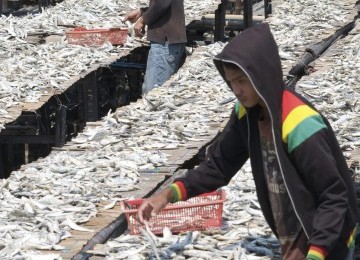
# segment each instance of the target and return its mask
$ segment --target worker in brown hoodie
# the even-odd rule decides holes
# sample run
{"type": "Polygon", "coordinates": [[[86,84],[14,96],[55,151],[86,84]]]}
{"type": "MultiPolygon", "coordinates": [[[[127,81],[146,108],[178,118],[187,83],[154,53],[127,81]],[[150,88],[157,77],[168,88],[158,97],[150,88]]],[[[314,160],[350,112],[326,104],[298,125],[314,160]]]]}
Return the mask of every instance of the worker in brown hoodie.
{"type": "Polygon", "coordinates": [[[280,242],[282,258],[287,260],[322,259],[342,260],[354,258],[354,242],[357,230],[357,212],[356,197],[350,172],[334,133],[328,121],[311,103],[294,91],[284,86],[281,64],[276,43],[267,24],[260,24],[252,27],[244,31],[226,45],[222,52],[214,58],[215,65],[235,95],[238,101],[222,134],[209,148],[206,158],[196,169],[189,170],[184,177],[176,179],[172,185],[159,194],[144,200],[138,211],[138,217],[141,222],[147,221],[169,203],[187,199],[206,192],[212,191],[227,184],[245,163],[250,158],[258,199],[265,219],[280,242]]]}

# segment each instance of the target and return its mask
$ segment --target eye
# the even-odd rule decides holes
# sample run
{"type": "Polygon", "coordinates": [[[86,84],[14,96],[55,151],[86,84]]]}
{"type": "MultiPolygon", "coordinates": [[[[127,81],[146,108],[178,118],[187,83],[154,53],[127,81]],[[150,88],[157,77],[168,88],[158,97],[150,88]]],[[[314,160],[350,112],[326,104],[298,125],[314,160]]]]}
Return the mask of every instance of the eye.
{"type": "Polygon", "coordinates": [[[236,81],[238,81],[238,83],[240,83],[244,82],[244,78],[240,78],[236,81]]]}

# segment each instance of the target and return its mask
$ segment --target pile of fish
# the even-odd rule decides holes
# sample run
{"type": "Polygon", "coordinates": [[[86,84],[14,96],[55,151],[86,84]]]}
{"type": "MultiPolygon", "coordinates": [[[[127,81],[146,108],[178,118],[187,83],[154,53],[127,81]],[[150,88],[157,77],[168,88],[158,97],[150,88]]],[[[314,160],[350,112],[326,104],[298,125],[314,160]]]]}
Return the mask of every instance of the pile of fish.
{"type": "Polygon", "coordinates": [[[2,43],[0,50],[0,60],[2,65],[0,69],[0,117],[11,117],[7,110],[18,103],[36,102],[44,95],[50,95],[55,92],[63,92],[62,84],[73,77],[86,72],[90,67],[105,61],[113,55],[118,55],[126,46],[115,47],[108,43],[98,47],[84,47],[67,44],[64,27],[58,26],[58,23],[76,23],[75,17],[82,20],[81,27],[96,21],[107,26],[111,20],[113,25],[123,25],[120,14],[124,14],[124,6],[116,4],[116,9],[109,9],[115,3],[110,1],[105,5],[106,1],[65,1],[60,4],[39,14],[21,17],[5,16],[0,16],[0,39],[2,43]],[[42,44],[32,44],[27,42],[27,35],[51,34],[64,35],[57,42],[42,44]]]}
{"type": "MultiPolygon", "coordinates": [[[[30,14],[22,17],[0,16],[0,61],[2,65],[0,69],[0,117],[7,118],[9,122],[14,119],[8,109],[20,103],[36,102],[44,95],[50,95],[55,92],[63,92],[62,84],[72,78],[86,72],[92,66],[104,63],[112,57],[120,57],[120,53],[142,44],[130,36],[124,46],[113,46],[109,43],[99,46],[84,47],[67,44],[65,33],[67,27],[72,26],[92,28],[129,27],[122,20],[127,12],[138,7],[143,7],[148,4],[148,0],[134,1],[112,0],[83,0],[79,1],[69,0],[59,3],[55,7],[48,8],[38,14],[30,14]],[[60,35],[59,41],[42,44],[28,43],[28,37],[33,35],[60,35]]],[[[200,5],[194,5],[188,0],[185,4],[187,23],[201,11],[213,5],[214,0],[201,1],[200,5]]],[[[129,28],[131,33],[131,25],[129,28]]],[[[4,126],[0,125],[0,129],[4,126]]]]}
{"type": "MultiPolygon", "coordinates": [[[[78,225],[97,215],[96,203],[103,200],[116,201],[122,199],[121,192],[138,188],[140,170],[166,165],[168,156],[159,150],[174,149],[187,145],[191,141],[201,141],[206,139],[212,125],[217,125],[228,117],[232,107],[232,94],[215,69],[211,58],[224,48],[222,42],[196,49],[193,55],[178,72],[165,85],[150,92],[141,100],[107,115],[99,122],[98,127],[87,127],[84,132],[67,145],[68,152],[53,152],[46,158],[29,164],[12,174],[10,178],[2,182],[0,192],[0,258],[37,259],[41,249],[64,250],[58,243],[71,235],[71,229],[92,232],[78,225]]],[[[220,259],[276,259],[279,255],[278,245],[266,224],[258,204],[248,163],[226,188],[228,196],[224,211],[224,226],[220,230],[187,233],[179,235],[171,234],[165,229],[164,239],[156,238],[145,228],[142,237],[123,235],[93,251],[109,259],[121,259],[129,253],[138,254],[136,259],[160,258],[187,259],[193,257],[205,259],[215,258],[220,259]]],[[[329,117],[337,133],[341,146],[352,149],[358,145],[359,135],[356,128],[359,108],[358,102],[360,45],[358,20],[355,29],[322,58],[322,62],[328,62],[329,66],[300,80],[297,87],[313,101],[320,110],[329,117]]],[[[274,15],[269,21],[275,35],[284,63],[294,63],[308,44],[320,41],[313,32],[314,28],[320,33],[334,32],[354,6],[354,0],[340,3],[322,0],[315,5],[314,0],[299,0],[290,2],[274,1],[274,15]]],[[[101,59],[110,55],[105,45],[102,49],[66,46],[72,50],[88,52],[87,62],[93,62],[94,52],[101,59]]],[[[24,49],[34,53],[34,48],[16,37],[8,39],[19,48],[8,46],[9,50],[19,55],[24,49]]],[[[59,73],[66,71],[67,65],[63,67],[48,62],[47,70],[36,74],[43,75],[53,70],[59,73]]],[[[54,57],[61,53],[62,48],[54,48],[66,43],[46,44],[46,48],[35,47],[43,53],[49,53],[48,46],[53,46],[54,57]]],[[[0,58],[5,57],[5,62],[11,58],[3,45],[0,49],[0,58]]],[[[10,78],[0,75],[0,81],[9,82],[10,78]]],[[[61,258],[55,255],[47,255],[51,259],[61,258]]],[[[11,94],[4,92],[4,99],[11,94]]],[[[12,60],[15,65],[22,61],[12,60]]],[[[4,84],[9,90],[13,87],[4,84]]]]}
{"type": "Polygon", "coordinates": [[[121,192],[138,189],[139,171],[143,169],[152,169],[166,164],[168,155],[158,150],[175,148],[188,145],[188,141],[200,141],[206,138],[211,125],[217,124],[227,118],[233,104],[229,103],[223,105],[223,101],[231,96],[231,92],[215,70],[210,56],[219,52],[224,44],[218,43],[207,47],[199,48],[191,59],[192,61],[180,70],[166,87],[156,89],[141,100],[104,117],[97,127],[87,127],[84,132],[65,146],[69,151],[60,152],[54,151],[47,157],[24,166],[20,171],[13,172],[9,178],[4,181],[0,194],[5,208],[3,217],[0,222],[4,224],[9,223],[10,213],[15,211],[18,216],[24,216],[24,218],[12,218],[11,222],[17,227],[1,236],[6,246],[0,253],[1,257],[28,256],[27,247],[18,246],[17,238],[37,236],[40,231],[28,222],[38,220],[40,228],[45,223],[57,224],[55,228],[46,226],[43,230],[42,240],[34,240],[33,249],[49,248],[63,249],[55,246],[60,240],[68,236],[70,229],[88,231],[76,225],[85,222],[96,214],[95,204],[101,201],[116,201],[121,199],[121,192]],[[17,246],[16,253],[8,250],[15,242],[17,246]],[[59,238],[55,242],[49,238],[55,233],[59,238]],[[16,197],[18,204],[6,203],[16,197]]]}
{"type": "Polygon", "coordinates": [[[300,0],[296,1],[275,1],[273,4],[273,14],[267,21],[271,28],[279,48],[280,54],[284,68],[290,64],[294,65],[298,58],[305,50],[308,45],[316,43],[325,38],[349,22],[353,20],[357,13],[355,7],[357,0],[347,0],[341,3],[328,0],[315,1],[311,0],[300,0]]]}
{"type": "Polygon", "coordinates": [[[355,28],[345,37],[341,39],[318,61],[319,65],[319,70],[315,73],[311,74],[303,79],[298,85],[299,90],[306,96],[315,103],[316,107],[320,109],[329,120],[336,133],[336,135],[347,158],[353,160],[351,157],[351,151],[359,149],[360,143],[359,119],[360,107],[359,101],[360,99],[360,22],[358,19],[355,24],[355,28]]]}
{"type": "MultiPolygon", "coordinates": [[[[206,232],[186,232],[182,234],[169,236],[166,226],[163,237],[154,237],[145,232],[142,237],[123,235],[102,245],[98,245],[91,253],[105,255],[107,259],[126,259],[129,251],[138,259],[279,259],[279,246],[264,220],[257,201],[254,184],[250,175],[251,170],[247,163],[226,188],[228,195],[228,200],[225,204],[224,225],[221,230],[213,230],[206,232]]],[[[345,37],[341,39],[314,64],[315,68],[319,70],[305,77],[297,85],[297,89],[313,102],[322,113],[327,116],[335,131],[346,156],[351,157],[345,150],[355,150],[359,145],[359,121],[360,55],[360,23],[356,20],[354,29],[345,37]]],[[[355,5],[354,1],[343,4],[333,3],[326,1],[315,2],[311,1],[295,1],[283,3],[276,1],[273,16],[269,21],[279,45],[281,57],[284,63],[295,63],[297,58],[301,55],[307,45],[315,43],[322,39],[321,34],[327,35],[350,21],[346,16],[352,13],[355,5]],[[322,17],[317,19],[313,17],[322,17]]]]}

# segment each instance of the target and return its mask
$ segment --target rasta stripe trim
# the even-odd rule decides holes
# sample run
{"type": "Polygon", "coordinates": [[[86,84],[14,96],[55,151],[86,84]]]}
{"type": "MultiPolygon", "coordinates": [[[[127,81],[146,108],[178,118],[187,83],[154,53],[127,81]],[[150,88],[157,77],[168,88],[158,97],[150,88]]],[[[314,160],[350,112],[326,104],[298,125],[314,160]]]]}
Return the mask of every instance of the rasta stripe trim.
{"type": "Polygon", "coordinates": [[[353,248],[355,244],[355,238],[357,233],[358,225],[356,225],[352,231],[350,235],[348,240],[347,241],[347,247],[349,248],[353,248]]]}
{"type": "Polygon", "coordinates": [[[324,122],[320,114],[289,92],[285,91],[284,95],[283,108],[283,114],[282,118],[283,122],[282,129],[282,138],[284,142],[288,144],[288,151],[291,152],[303,142],[320,130],[327,127],[324,122]]]}
{"type": "Polygon", "coordinates": [[[170,185],[170,189],[172,190],[173,194],[173,198],[172,203],[174,203],[178,201],[182,201],[187,199],[187,193],[183,183],[179,181],[176,182],[170,185]]]}
{"type": "Polygon", "coordinates": [[[246,110],[244,106],[243,106],[238,102],[236,102],[235,107],[235,111],[237,115],[237,118],[240,119],[246,114],[246,110]]]}
{"type": "Polygon", "coordinates": [[[312,245],[311,245],[308,252],[307,257],[307,259],[318,260],[324,260],[326,255],[327,255],[326,251],[323,248],[312,245]]]}
{"type": "Polygon", "coordinates": [[[302,143],[314,134],[320,130],[326,127],[320,115],[318,114],[307,118],[294,128],[294,130],[290,132],[288,136],[286,141],[285,140],[283,140],[288,143],[288,151],[291,152],[302,143]]]}
{"type": "Polygon", "coordinates": [[[283,129],[282,137],[285,142],[287,142],[287,140],[286,140],[288,136],[301,122],[309,117],[313,116],[318,114],[318,113],[306,105],[300,105],[291,111],[283,122],[282,130],[283,129]]]}
{"type": "Polygon", "coordinates": [[[302,101],[292,93],[290,91],[286,90],[283,92],[283,96],[282,113],[282,122],[284,122],[286,118],[293,109],[299,106],[304,105],[306,104],[302,101]]]}
{"type": "MultiPolygon", "coordinates": [[[[317,246],[311,245],[308,252],[307,257],[307,259],[318,260],[324,260],[327,254],[326,250],[322,248],[317,246]]],[[[348,248],[352,248],[354,245],[355,241],[355,237],[357,233],[358,225],[356,225],[353,230],[352,230],[348,240],[347,243],[348,248]]]]}

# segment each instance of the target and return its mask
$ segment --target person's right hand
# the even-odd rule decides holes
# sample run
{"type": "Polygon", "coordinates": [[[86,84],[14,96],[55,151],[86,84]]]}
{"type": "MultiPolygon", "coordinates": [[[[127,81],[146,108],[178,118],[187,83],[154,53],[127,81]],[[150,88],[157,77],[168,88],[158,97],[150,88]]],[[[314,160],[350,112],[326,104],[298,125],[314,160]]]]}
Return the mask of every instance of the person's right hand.
{"type": "Polygon", "coordinates": [[[150,218],[154,216],[160,212],[171,200],[172,202],[172,190],[170,189],[166,189],[160,193],[153,196],[144,200],[140,206],[137,213],[138,219],[140,223],[145,224],[150,220],[150,218]]]}
{"type": "Polygon", "coordinates": [[[127,13],[125,17],[123,18],[123,22],[130,21],[131,23],[135,23],[142,15],[142,13],[140,9],[136,9],[136,10],[131,11],[127,13]]]}

